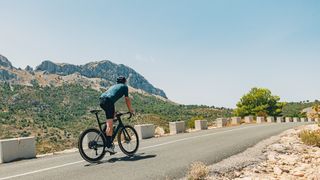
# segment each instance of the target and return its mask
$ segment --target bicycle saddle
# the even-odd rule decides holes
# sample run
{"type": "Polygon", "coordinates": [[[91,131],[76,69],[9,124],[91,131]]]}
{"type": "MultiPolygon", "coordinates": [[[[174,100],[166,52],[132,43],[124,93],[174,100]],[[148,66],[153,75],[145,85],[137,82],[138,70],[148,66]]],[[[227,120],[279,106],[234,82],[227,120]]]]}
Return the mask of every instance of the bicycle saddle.
{"type": "Polygon", "coordinates": [[[95,114],[96,114],[102,111],[103,110],[90,110],[90,113],[95,114]]]}

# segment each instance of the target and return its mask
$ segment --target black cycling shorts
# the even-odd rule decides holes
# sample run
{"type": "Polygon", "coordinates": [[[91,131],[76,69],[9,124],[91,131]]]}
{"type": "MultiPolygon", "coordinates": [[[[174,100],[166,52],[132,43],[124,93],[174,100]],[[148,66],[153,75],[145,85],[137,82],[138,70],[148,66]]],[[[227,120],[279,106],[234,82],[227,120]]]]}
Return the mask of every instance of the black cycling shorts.
{"type": "Polygon", "coordinates": [[[115,109],[114,103],[109,99],[107,98],[100,98],[100,107],[105,111],[106,115],[106,119],[114,119],[115,109]]]}

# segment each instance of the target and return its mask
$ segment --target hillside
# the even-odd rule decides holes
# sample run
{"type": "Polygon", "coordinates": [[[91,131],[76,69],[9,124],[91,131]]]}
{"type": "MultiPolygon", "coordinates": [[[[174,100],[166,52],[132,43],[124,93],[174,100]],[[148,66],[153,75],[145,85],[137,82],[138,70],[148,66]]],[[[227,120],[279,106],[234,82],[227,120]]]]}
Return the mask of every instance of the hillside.
{"type": "Polygon", "coordinates": [[[313,102],[306,101],[302,102],[292,102],[286,103],[286,104],[283,108],[282,115],[288,117],[306,117],[306,114],[301,113],[303,109],[311,107],[317,104],[320,104],[317,100],[313,102]]]}
{"type": "MultiPolygon", "coordinates": [[[[86,88],[79,85],[66,84],[58,87],[41,87],[35,84],[33,87],[20,85],[11,85],[8,83],[0,83],[0,90],[1,97],[0,104],[0,139],[33,135],[37,137],[37,152],[42,153],[51,152],[68,148],[75,147],[78,136],[82,130],[88,127],[96,126],[95,121],[95,117],[87,112],[91,109],[98,108],[98,98],[101,92],[95,90],[90,88],[86,88]]],[[[232,111],[214,109],[209,107],[201,106],[191,106],[179,105],[151,96],[144,95],[133,91],[131,94],[133,105],[138,113],[131,122],[125,122],[130,124],[145,123],[151,123],[163,127],[167,130],[169,121],[183,120],[186,121],[195,116],[203,116],[211,122],[215,120],[218,116],[229,116],[232,111]]],[[[126,110],[125,105],[122,101],[117,104],[117,110],[126,110]]],[[[99,117],[103,118],[103,114],[99,117]]]]}

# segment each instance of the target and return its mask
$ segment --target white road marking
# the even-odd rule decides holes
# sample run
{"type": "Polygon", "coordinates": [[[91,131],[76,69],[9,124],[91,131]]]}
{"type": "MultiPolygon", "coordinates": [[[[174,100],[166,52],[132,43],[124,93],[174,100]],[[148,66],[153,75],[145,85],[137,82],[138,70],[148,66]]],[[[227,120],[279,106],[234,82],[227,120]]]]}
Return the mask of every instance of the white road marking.
{"type": "MultiPolygon", "coordinates": [[[[152,148],[166,145],[171,144],[182,141],[190,140],[191,139],[195,139],[200,137],[204,137],[214,135],[228,132],[240,130],[250,128],[257,127],[255,126],[248,126],[250,127],[245,127],[228,130],[224,131],[211,133],[202,135],[185,138],[177,140],[170,141],[168,142],[150,146],[140,148],[140,150],[143,150],[152,148]]],[[[82,163],[86,161],[83,160],[81,161],[79,161],[65,164],[57,166],[46,168],[38,170],[32,171],[25,173],[15,175],[6,177],[0,178],[0,180],[5,180],[20,177],[24,176],[38,173],[47,171],[64,167],[82,163]]],[[[263,126],[268,126],[266,125],[260,125],[260,127],[263,126]]]]}
{"type": "Polygon", "coordinates": [[[86,161],[81,160],[83,161],[72,162],[74,163],[69,163],[57,166],[47,168],[38,170],[25,173],[11,176],[6,177],[2,178],[0,178],[0,180],[4,180],[8,179],[15,178],[28,175],[42,172],[47,171],[54,169],[60,168],[76,164],[78,164],[86,161]]]}

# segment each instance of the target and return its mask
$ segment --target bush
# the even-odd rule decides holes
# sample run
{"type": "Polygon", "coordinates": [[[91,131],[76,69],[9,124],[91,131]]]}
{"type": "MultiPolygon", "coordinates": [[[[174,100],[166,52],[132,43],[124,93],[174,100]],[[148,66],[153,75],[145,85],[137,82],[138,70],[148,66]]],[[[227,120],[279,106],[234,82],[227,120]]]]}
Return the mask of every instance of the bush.
{"type": "Polygon", "coordinates": [[[192,163],[190,168],[188,172],[187,179],[190,180],[203,180],[207,178],[209,173],[209,168],[202,162],[195,162],[193,163],[192,163]]]}
{"type": "Polygon", "coordinates": [[[308,145],[310,145],[320,147],[320,130],[315,131],[305,130],[306,131],[302,131],[299,135],[300,139],[301,137],[302,142],[308,145]]]}

